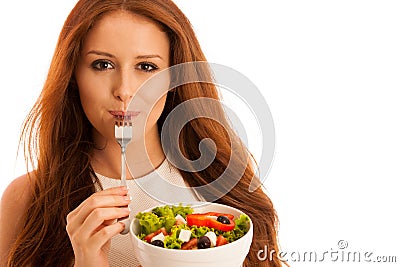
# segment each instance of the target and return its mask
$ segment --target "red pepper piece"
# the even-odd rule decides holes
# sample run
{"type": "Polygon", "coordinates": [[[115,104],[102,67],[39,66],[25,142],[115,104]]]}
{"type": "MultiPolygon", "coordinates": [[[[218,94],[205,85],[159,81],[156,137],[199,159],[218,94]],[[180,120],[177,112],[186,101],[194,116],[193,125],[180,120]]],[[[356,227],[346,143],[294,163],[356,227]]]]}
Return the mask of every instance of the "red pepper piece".
{"type": "Polygon", "coordinates": [[[209,213],[188,214],[186,218],[188,226],[196,225],[197,226],[203,226],[216,229],[217,230],[225,231],[229,231],[233,230],[235,226],[235,222],[233,220],[233,215],[213,212],[212,213],[208,212],[209,213]],[[225,224],[218,221],[214,218],[220,216],[224,216],[228,218],[229,220],[229,224],[225,224]]]}
{"type": "Polygon", "coordinates": [[[231,220],[235,219],[234,218],[234,215],[230,214],[223,213],[213,212],[212,212],[203,213],[206,215],[219,217],[217,216],[224,216],[230,219],[231,220]]]}

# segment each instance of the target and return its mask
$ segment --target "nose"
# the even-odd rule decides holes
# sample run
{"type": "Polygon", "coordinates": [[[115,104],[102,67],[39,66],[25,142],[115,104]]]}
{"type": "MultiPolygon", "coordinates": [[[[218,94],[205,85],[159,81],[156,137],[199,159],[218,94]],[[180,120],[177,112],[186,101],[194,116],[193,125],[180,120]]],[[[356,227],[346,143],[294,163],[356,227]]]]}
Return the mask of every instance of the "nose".
{"type": "Polygon", "coordinates": [[[114,97],[118,99],[119,101],[123,102],[125,107],[129,104],[133,97],[137,87],[137,81],[135,81],[133,74],[127,71],[121,71],[119,76],[115,83],[114,89],[113,92],[114,97]]]}

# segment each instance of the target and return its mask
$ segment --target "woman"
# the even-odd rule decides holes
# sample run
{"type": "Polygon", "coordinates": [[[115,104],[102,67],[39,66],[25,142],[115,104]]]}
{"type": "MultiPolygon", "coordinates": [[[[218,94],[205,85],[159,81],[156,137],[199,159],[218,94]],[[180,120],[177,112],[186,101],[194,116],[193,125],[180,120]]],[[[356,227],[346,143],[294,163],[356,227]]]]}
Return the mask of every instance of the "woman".
{"type": "MultiPolygon", "coordinates": [[[[72,11],[64,24],[42,93],[25,122],[23,134],[29,160],[37,163],[34,171],[13,181],[3,195],[0,222],[0,240],[1,265],[24,266],[137,266],[132,251],[128,251],[129,237],[120,235],[125,226],[117,220],[158,203],[156,199],[150,198],[137,189],[118,186],[119,180],[107,177],[120,178],[120,149],[115,140],[113,129],[114,117],[125,110],[140,86],[146,80],[156,73],[180,63],[206,60],[188,20],[172,1],[160,0],[151,1],[133,0],[80,0],[72,11]]],[[[261,262],[256,253],[265,246],[278,252],[276,225],[277,218],[271,201],[260,188],[251,193],[248,189],[254,174],[249,154],[232,153],[233,144],[241,142],[226,123],[222,107],[213,105],[212,111],[219,119],[218,123],[210,119],[200,118],[186,124],[179,136],[179,145],[163,147],[160,137],[162,131],[171,131],[168,125],[163,128],[168,115],[177,106],[187,100],[203,97],[219,100],[216,87],[209,83],[190,83],[175,88],[159,99],[147,117],[143,132],[135,135],[130,145],[131,174],[128,178],[151,180],[153,173],[158,172],[172,183],[188,187],[186,196],[171,199],[175,201],[214,200],[221,190],[230,190],[215,202],[238,208],[249,214],[254,223],[254,238],[250,252],[243,266],[282,266],[278,258],[261,262]],[[179,150],[189,160],[200,158],[199,141],[211,137],[217,146],[216,157],[210,166],[200,171],[177,170],[170,166],[164,155],[176,155],[179,150]],[[201,191],[200,197],[192,192],[189,187],[200,187],[211,183],[225,170],[230,160],[236,168],[244,167],[234,186],[220,184],[215,191],[201,191]]],[[[209,109],[201,105],[192,105],[187,112],[202,115],[202,109],[209,109]]],[[[208,69],[200,69],[201,75],[209,76],[208,69]]],[[[237,172],[231,170],[232,180],[237,172]]]]}

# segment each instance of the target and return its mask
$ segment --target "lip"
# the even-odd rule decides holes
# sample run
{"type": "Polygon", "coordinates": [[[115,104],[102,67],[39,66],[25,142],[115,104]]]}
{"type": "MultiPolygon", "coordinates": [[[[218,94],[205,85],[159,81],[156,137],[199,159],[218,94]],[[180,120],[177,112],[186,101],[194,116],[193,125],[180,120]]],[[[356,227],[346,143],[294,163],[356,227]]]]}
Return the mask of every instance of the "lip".
{"type": "Polygon", "coordinates": [[[110,114],[116,118],[119,119],[122,117],[129,118],[133,119],[133,118],[137,117],[140,113],[139,111],[124,111],[112,110],[114,111],[109,111],[110,114]]]}

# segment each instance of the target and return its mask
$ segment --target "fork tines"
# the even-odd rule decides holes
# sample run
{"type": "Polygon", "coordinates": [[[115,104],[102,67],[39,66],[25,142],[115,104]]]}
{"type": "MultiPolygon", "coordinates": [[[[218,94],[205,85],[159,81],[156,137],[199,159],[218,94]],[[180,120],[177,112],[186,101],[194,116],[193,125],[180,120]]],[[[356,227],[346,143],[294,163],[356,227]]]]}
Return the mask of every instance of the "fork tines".
{"type": "Polygon", "coordinates": [[[119,127],[126,126],[132,126],[132,121],[118,120],[116,120],[115,123],[115,125],[119,127]]]}
{"type": "Polygon", "coordinates": [[[132,121],[133,117],[132,115],[127,113],[128,114],[120,115],[116,115],[115,118],[116,120],[121,121],[132,121]]]}
{"type": "Polygon", "coordinates": [[[119,127],[122,126],[132,126],[132,115],[128,114],[123,114],[125,115],[119,115],[115,116],[116,122],[115,120],[115,125],[119,127]]]}

